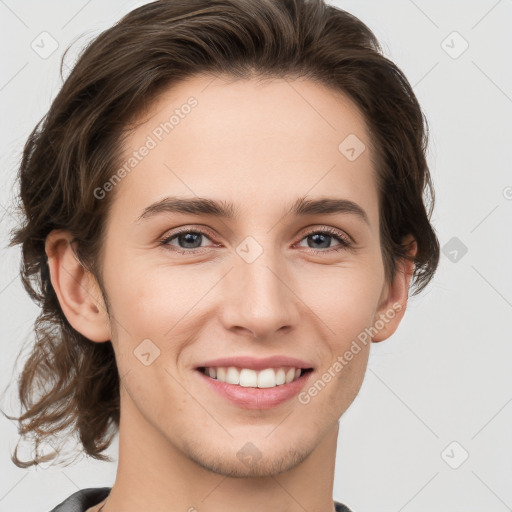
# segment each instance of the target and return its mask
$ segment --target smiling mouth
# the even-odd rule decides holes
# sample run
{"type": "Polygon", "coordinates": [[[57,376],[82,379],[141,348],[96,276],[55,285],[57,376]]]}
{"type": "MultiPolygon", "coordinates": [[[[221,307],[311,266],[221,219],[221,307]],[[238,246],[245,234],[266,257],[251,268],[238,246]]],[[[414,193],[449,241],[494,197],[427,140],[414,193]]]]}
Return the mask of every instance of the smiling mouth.
{"type": "Polygon", "coordinates": [[[313,368],[301,369],[302,368],[287,367],[269,368],[258,371],[251,369],[232,367],[199,367],[196,369],[211,379],[229,384],[242,387],[261,388],[270,388],[277,387],[294,382],[309,373],[313,371],[313,368]]]}

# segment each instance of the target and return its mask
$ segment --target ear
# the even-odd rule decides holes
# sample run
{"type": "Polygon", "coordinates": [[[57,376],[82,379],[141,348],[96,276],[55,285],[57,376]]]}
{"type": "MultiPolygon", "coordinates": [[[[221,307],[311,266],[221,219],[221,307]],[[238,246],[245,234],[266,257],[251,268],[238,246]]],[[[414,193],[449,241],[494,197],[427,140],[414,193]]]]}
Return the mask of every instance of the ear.
{"type": "MultiPolygon", "coordinates": [[[[391,283],[386,283],[381,294],[380,303],[375,317],[373,326],[377,333],[372,338],[372,342],[380,342],[390,337],[396,330],[402,319],[406,309],[410,284],[414,270],[414,262],[402,258],[398,261],[394,279],[391,283]]],[[[401,241],[403,245],[410,245],[408,252],[409,256],[414,256],[417,252],[417,244],[414,238],[410,234],[401,241]]]]}
{"type": "Polygon", "coordinates": [[[82,264],[76,255],[71,243],[72,237],[71,232],[64,230],[52,230],[46,238],[45,251],[47,255],[51,282],[59,301],[62,311],[73,328],[91,341],[100,342],[111,340],[109,319],[100,289],[95,278],[82,264]]]}

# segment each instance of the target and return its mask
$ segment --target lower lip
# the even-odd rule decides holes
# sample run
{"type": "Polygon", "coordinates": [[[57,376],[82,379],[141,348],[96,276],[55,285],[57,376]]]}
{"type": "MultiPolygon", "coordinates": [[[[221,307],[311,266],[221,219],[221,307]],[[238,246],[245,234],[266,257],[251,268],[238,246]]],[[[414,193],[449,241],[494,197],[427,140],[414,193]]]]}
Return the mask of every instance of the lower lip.
{"type": "Polygon", "coordinates": [[[261,388],[247,387],[221,382],[208,376],[198,369],[196,371],[212,389],[239,407],[246,409],[268,409],[279,405],[289,400],[298,394],[308,381],[313,371],[309,371],[290,383],[276,386],[271,388],[261,388]]]}

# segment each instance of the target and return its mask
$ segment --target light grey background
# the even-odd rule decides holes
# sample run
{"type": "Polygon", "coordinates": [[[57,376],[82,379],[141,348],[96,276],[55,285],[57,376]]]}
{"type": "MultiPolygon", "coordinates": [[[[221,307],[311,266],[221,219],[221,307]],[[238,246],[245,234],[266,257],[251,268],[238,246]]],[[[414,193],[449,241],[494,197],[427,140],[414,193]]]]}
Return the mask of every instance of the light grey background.
{"type": "MultiPolygon", "coordinates": [[[[388,55],[403,70],[410,81],[427,116],[431,131],[428,158],[436,189],[436,206],[433,219],[443,250],[437,276],[421,296],[412,299],[398,332],[385,342],[373,345],[368,370],[360,394],[341,420],[333,496],[353,508],[354,512],[444,512],[500,512],[512,509],[512,347],[510,329],[512,306],[511,226],[512,214],[511,129],[512,99],[512,23],[512,0],[498,1],[357,0],[330,2],[360,17],[376,34],[388,55]]],[[[0,174],[1,261],[0,284],[0,386],[5,389],[14,371],[21,369],[22,357],[15,369],[15,359],[24,341],[30,348],[32,325],[38,310],[26,295],[18,276],[19,248],[6,248],[8,231],[15,223],[9,212],[15,191],[13,183],[22,147],[31,129],[47,110],[61,83],[59,73],[60,57],[67,46],[78,39],[68,55],[70,66],[82,45],[134,7],[147,3],[117,0],[24,1],[0,0],[0,174]],[[33,40],[39,44],[44,30],[59,43],[56,52],[44,59],[30,47],[33,40]]],[[[46,512],[79,488],[113,485],[117,463],[103,463],[82,457],[75,465],[22,470],[9,460],[18,438],[15,424],[0,416],[0,512],[46,512]]],[[[108,454],[117,457],[117,437],[108,454]]],[[[16,403],[13,385],[6,402],[16,403]]],[[[49,38],[44,48],[52,49],[49,38]]]]}

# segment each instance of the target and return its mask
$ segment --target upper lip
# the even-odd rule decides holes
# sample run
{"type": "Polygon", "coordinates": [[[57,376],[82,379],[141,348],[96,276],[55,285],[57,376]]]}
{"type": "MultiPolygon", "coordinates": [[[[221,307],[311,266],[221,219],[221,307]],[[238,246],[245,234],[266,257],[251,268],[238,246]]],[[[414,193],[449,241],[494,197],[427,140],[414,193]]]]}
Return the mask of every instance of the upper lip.
{"type": "Polygon", "coordinates": [[[275,368],[283,366],[288,366],[303,369],[313,368],[313,365],[302,360],[296,358],[282,355],[284,356],[275,356],[264,358],[256,358],[249,356],[243,356],[222,358],[206,361],[196,366],[196,368],[207,367],[228,367],[232,366],[240,368],[246,368],[256,370],[262,370],[268,368],[275,368]]]}

